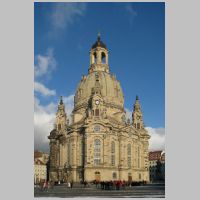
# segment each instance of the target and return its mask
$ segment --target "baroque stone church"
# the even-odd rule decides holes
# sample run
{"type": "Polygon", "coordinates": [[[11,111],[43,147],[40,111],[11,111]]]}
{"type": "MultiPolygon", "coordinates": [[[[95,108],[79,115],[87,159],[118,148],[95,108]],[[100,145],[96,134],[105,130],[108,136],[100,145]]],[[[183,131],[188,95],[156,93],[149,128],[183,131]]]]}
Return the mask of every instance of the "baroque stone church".
{"type": "Polygon", "coordinates": [[[101,39],[99,34],[97,40],[92,46],[90,52],[90,65],[88,70],[88,74],[83,76],[77,88],[74,99],[74,108],[71,115],[72,119],[70,123],[65,111],[65,107],[61,96],[56,115],[55,127],[50,133],[48,137],[50,141],[50,163],[49,180],[56,181],[74,181],[74,182],[99,180],[103,181],[110,180],[143,181],[149,181],[149,171],[148,150],[150,137],[144,126],[142,113],[138,97],[137,95],[133,108],[132,121],[125,118],[124,98],[121,86],[115,75],[111,74],[109,69],[108,54],[108,49],[101,39]]]}

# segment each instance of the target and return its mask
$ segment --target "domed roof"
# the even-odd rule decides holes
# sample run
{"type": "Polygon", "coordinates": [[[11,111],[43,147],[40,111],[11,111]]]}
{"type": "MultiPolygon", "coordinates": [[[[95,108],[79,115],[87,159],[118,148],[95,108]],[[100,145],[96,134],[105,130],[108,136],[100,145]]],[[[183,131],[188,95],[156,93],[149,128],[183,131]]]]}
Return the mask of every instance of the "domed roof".
{"type": "Polygon", "coordinates": [[[92,49],[96,48],[97,47],[101,47],[107,49],[106,45],[102,42],[100,38],[100,34],[98,34],[98,37],[96,42],[92,45],[92,49]]]}
{"type": "Polygon", "coordinates": [[[57,134],[57,133],[56,129],[54,129],[50,132],[50,136],[47,137],[51,138],[55,138],[57,134]]]}
{"type": "Polygon", "coordinates": [[[74,108],[76,109],[78,107],[84,104],[90,99],[92,92],[92,88],[94,88],[96,80],[96,75],[98,74],[99,83],[101,87],[101,94],[106,103],[110,104],[110,103],[122,109],[123,109],[124,99],[123,93],[119,82],[114,75],[112,75],[103,71],[98,71],[98,72],[94,72],[90,73],[86,76],[83,76],[83,77],[77,88],[75,96],[74,108]]]}

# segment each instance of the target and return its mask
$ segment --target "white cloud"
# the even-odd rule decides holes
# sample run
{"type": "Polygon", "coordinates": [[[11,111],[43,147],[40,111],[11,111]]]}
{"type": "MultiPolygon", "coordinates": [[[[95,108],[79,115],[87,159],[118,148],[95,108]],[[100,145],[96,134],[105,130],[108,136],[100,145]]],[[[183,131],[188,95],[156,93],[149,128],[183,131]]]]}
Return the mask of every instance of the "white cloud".
{"type": "Polygon", "coordinates": [[[72,24],[80,17],[84,15],[86,8],[86,4],[84,3],[78,3],[73,2],[69,3],[58,3],[52,13],[51,17],[51,21],[54,29],[64,29],[68,27],[68,26],[72,24]]]}
{"type": "Polygon", "coordinates": [[[133,21],[138,14],[134,9],[132,5],[128,3],[127,5],[126,3],[125,10],[128,12],[129,16],[129,20],[131,26],[133,22],[133,21]]]}
{"type": "MultiPolygon", "coordinates": [[[[165,148],[165,129],[163,128],[158,128],[146,127],[145,129],[147,130],[151,137],[149,143],[149,149],[150,151],[159,150],[164,150],[165,148]]],[[[128,110],[130,109],[125,108],[126,114],[126,119],[130,119],[132,122],[132,111],[128,110]]]]}
{"type": "Polygon", "coordinates": [[[48,77],[50,76],[52,71],[56,69],[57,63],[54,57],[53,50],[54,49],[50,48],[48,49],[47,50],[47,51],[45,55],[40,55],[40,54],[35,56],[35,67],[34,65],[35,78],[37,78],[46,75],[44,76],[48,77]]]}
{"type": "MultiPolygon", "coordinates": [[[[54,103],[55,102],[52,102],[48,104],[43,106],[40,102],[38,98],[35,97],[34,106],[34,148],[43,151],[48,152],[49,150],[49,141],[47,137],[54,126],[58,102],[54,103]]],[[[68,120],[69,118],[70,120],[70,115],[73,108],[73,105],[74,95],[70,95],[66,97],[63,97],[63,101],[65,105],[65,110],[67,113],[68,120]]]]}
{"type": "Polygon", "coordinates": [[[42,84],[38,82],[34,82],[34,88],[35,92],[41,93],[43,96],[51,96],[56,95],[56,91],[55,90],[51,90],[47,88],[47,87],[42,84]]]}
{"type": "Polygon", "coordinates": [[[48,140],[47,135],[48,137],[49,133],[53,128],[53,126],[55,119],[56,108],[56,104],[52,103],[48,104],[49,105],[43,106],[41,105],[39,99],[35,98],[34,107],[34,148],[40,150],[44,151],[48,151],[48,140]]]}
{"type": "Polygon", "coordinates": [[[165,148],[165,129],[163,128],[158,128],[146,127],[146,129],[150,135],[151,137],[149,143],[149,148],[151,151],[158,150],[164,150],[165,148]]]}
{"type": "Polygon", "coordinates": [[[74,107],[74,95],[73,94],[66,97],[63,97],[63,101],[65,105],[65,109],[67,113],[67,114],[69,118],[74,107]]]}
{"type": "Polygon", "coordinates": [[[131,122],[132,120],[132,111],[128,110],[130,109],[125,108],[126,113],[125,117],[126,115],[126,120],[130,119],[131,122]]]}

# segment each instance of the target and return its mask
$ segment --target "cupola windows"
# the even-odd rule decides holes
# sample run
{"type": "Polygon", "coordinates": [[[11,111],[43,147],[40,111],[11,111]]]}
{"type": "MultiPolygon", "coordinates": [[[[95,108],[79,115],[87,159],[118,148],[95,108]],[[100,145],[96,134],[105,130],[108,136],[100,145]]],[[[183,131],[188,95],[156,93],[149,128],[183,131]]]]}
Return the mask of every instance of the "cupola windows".
{"type": "Polygon", "coordinates": [[[97,56],[96,52],[94,52],[93,57],[93,63],[91,64],[96,64],[97,62],[97,56]]]}
{"type": "Polygon", "coordinates": [[[91,73],[95,71],[104,71],[108,73],[109,73],[108,58],[108,51],[105,44],[100,40],[100,36],[98,36],[98,38],[96,42],[92,47],[90,53],[90,64],[89,73],[91,73]]]}
{"type": "Polygon", "coordinates": [[[103,51],[101,54],[101,63],[106,64],[106,55],[103,51]]]}

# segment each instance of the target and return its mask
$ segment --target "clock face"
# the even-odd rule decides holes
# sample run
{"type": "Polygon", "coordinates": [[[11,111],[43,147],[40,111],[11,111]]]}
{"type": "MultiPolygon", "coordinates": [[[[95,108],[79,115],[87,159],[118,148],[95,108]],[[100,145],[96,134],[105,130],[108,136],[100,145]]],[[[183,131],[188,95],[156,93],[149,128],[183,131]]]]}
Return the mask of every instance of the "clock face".
{"type": "Polygon", "coordinates": [[[96,100],[95,103],[97,105],[99,105],[99,100],[96,100]]]}

